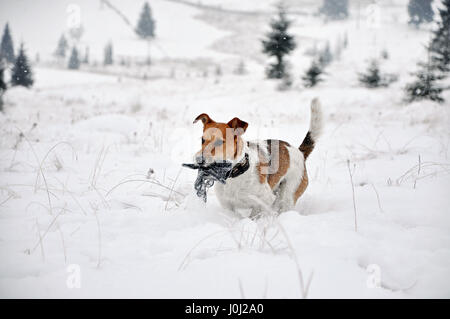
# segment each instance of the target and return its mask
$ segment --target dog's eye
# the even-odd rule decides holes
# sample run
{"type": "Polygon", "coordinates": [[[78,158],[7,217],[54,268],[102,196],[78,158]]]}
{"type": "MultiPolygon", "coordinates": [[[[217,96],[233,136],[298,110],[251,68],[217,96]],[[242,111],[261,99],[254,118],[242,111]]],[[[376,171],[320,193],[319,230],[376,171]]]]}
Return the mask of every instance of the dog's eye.
{"type": "Polygon", "coordinates": [[[203,145],[205,143],[205,139],[203,138],[201,140],[203,145]]]}
{"type": "Polygon", "coordinates": [[[223,140],[217,140],[216,142],[215,140],[214,146],[217,146],[215,147],[220,146],[223,144],[223,140]]]}

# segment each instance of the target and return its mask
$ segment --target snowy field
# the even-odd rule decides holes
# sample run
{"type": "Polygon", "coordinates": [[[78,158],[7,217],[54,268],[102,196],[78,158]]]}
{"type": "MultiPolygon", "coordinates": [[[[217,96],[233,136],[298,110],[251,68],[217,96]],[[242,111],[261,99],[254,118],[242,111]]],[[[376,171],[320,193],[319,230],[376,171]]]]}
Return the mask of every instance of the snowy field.
{"type": "MultiPolygon", "coordinates": [[[[409,82],[417,61],[425,56],[423,45],[429,40],[429,25],[416,30],[407,26],[406,1],[387,1],[379,8],[383,14],[379,25],[367,25],[364,18],[324,23],[318,16],[294,16],[293,30],[299,46],[290,59],[295,86],[289,91],[277,91],[277,83],[264,79],[265,61],[258,42],[267,30],[268,16],[238,17],[232,13],[199,8],[172,1],[155,0],[150,2],[158,25],[154,60],[148,71],[164,75],[152,80],[93,72],[88,67],[76,72],[50,66],[47,62],[64,27],[66,1],[0,1],[0,26],[9,21],[16,44],[23,39],[32,58],[39,51],[42,63],[34,65],[35,83],[32,89],[12,88],[4,95],[5,109],[0,115],[0,297],[61,298],[99,297],[150,298],[450,298],[450,92],[446,90],[444,104],[425,102],[406,104],[402,102],[404,85],[409,82]],[[244,139],[278,138],[299,146],[308,129],[310,100],[318,96],[324,110],[324,133],[307,162],[310,184],[293,211],[253,221],[222,209],[211,188],[206,205],[194,194],[193,183],[197,173],[180,167],[200,148],[201,124],[191,124],[196,116],[204,111],[217,121],[226,122],[236,116],[250,123],[244,139]],[[326,80],[314,89],[303,89],[300,78],[311,58],[304,53],[313,46],[333,43],[347,32],[349,45],[327,70],[326,80]],[[380,55],[382,50],[388,50],[390,59],[382,61],[381,70],[398,74],[400,79],[388,88],[368,89],[359,86],[356,73],[365,69],[368,59],[380,55]],[[41,26],[32,25],[26,18],[34,9],[47,15],[41,26]],[[241,60],[246,63],[247,73],[240,76],[232,72],[241,60]],[[349,169],[353,175],[357,228],[355,232],[355,215],[349,169]],[[74,273],[79,275],[79,287],[71,286],[74,273]],[[213,71],[218,64],[222,70],[221,76],[213,71]],[[208,70],[197,62],[205,60],[208,70]],[[160,65],[177,66],[167,70],[160,65]],[[44,40],[37,33],[49,34],[44,40]],[[22,6],[33,6],[26,12],[22,6]]],[[[99,1],[67,1],[81,4],[85,31],[82,39],[91,45],[93,57],[100,60],[104,44],[112,38],[119,55],[146,55],[146,49],[112,11],[99,6],[99,1]]],[[[143,1],[131,1],[122,9],[135,22],[143,1]]],[[[226,7],[228,1],[201,0],[206,4],[217,2],[226,7]]],[[[239,9],[238,1],[230,1],[230,9],[239,9]]],[[[270,10],[270,4],[257,9],[270,10]]]]}

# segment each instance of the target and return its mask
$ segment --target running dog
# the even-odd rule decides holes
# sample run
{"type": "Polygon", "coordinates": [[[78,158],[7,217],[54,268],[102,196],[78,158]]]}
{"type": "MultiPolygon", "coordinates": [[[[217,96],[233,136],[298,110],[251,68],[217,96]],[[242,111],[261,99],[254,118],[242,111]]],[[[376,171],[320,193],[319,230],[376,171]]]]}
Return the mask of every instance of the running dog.
{"type": "Polygon", "coordinates": [[[226,161],[233,165],[225,184],[216,183],[215,190],[218,199],[222,206],[233,211],[241,209],[251,209],[251,217],[258,214],[263,210],[269,210],[281,212],[292,210],[297,201],[305,191],[308,185],[308,177],[305,162],[313,150],[322,129],[322,115],[320,101],[316,98],[311,101],[311,116],[309,129],[299,148],[295,147],[284,141],[272,139],[256,142],[246,142],[242,137],[249,124],[236,117],[227,123],[217,123],[204,113],[199,115],[193,122],[201,121],[203,125],[202,145],[200,150],[195,155],[195,162],[200,163],[214,163],[226,161]]]}

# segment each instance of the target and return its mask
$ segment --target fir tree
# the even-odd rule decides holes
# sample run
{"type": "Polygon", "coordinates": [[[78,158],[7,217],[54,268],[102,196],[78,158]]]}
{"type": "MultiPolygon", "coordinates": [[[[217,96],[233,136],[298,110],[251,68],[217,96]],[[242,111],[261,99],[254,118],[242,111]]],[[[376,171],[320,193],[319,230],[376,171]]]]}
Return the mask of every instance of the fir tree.
{"type": "Polygon", "coordinates": [[[270,65],[267,70],[267,77],[270,78],[282,79],[285,73],[285,69],[284,56],[288,54],[297,47],[294,38],[294,37],[287,33],[287,31],[291,23],[286,17],[286,13],[283,5],[278,5],[278,14],[276,18],[272,20],[270,24],[272,30],[267,35],[267,39],[262,41],[263,49],[263,53],[266,53],[270,57],[276,57],[276,62],[270,65]]]}
{"type": "Polygon", "coordinates": [[[4,63],[1,60],[0,63],[0,112],[3,111],[3,100],[2,98],[7,89],[7,87],[6,83],[4,79],[4,72],[6,67],[4,63]]]}
{"type": "Polygon", "coordinates": [[[6,83],[4,79],[4,72],[6,68],[4,64],[0,62],[0,96],[5,90],[6,92],[7,87],[6,83]]]}
{"type": "Polygon", "coordinates": [[[433,64],[439,71],[444,72],[450,72],[450,0],[443,0],[442,4],[442,8],[439,8],[439,12],[440,18],[438,22],[438,27],[433,33],[433,37],[429,48],[431,55],[431,59],[433,64]]]}
{"type": "Polygon", "coordinates": [[[393,82],[397,80],[397,76],[392,74],[381,74],[379,66],[379,62],[375,59],[370,61],[368,68],[365,73],[359,73],[359,82],[366,87],[369,88],[387,87],[393,82]]]}
{"type": "Polygon", "coordinates": [[[415,73],[416,79],[415,81],[407,85],[405,89],[406,93],[406,101],[409,102],[417,101],[427,99],[441,103],[445,101],[444,100],[441,95],[443,89],[436,82],[444,78],[443,76],[434,72],[430,57],[426,63],[418,63],[419,67],[419,71],[415,73]]]}
{"type": "Polygon", "coordinates": [[[71,55],[69,59],[68,68],[74,70],[79,69],[80,65],[80,60],[78,54],[78,50],[74,47],[73,46],[71,53],[71,55]]]}
{"type": "Polygon", "coordinates": [[[141,12],[137,27],[136,28],[136,32],[138,36],[144,39],[154,38],[155,34],[155,22],[152,17],[151,10],[149,5],[148,2],[146,2],[141,12]]]}
{"type": "Polygon", "coordinates": [[[20,49],[12,70],[11,83],[14,86],[20,85],[26,87],[31,87],[33,83],[32,71],[30,66],[28,62],[28,58],[26,57],[23,44],[21,44],[20,49]]]}
{"type": "Polygon", "coordinates": [[[15,59],[13,42],[12,39],[8,23],[4,26],[4,30],[0,46],[0,60],[6,59],[4,60],[9,63],[14,63],[15,59]]]}
{"type": "Polygon", "coordinates": [[[379,65],[377,60],[372,60],[370,63],[366,73],[360,73],[359,76],[359,81],[365,86],[369,88],[376,88],[382,86],[382,78],[381,80],[379,65]]]}
{"type": "Polygon", "coordinates": [[[313,87],[323,80],[320,76],[322,75],[323,71],[320,65],[317,61],[313,60],[310,67],[308,69],[305,74],[302,78],[303,80],[304,86],[308,88],[313,87]]]}
{"type": "Polygon", "coordinates": [[[434,13],[431,6],[432,0],[410,0],[408,6],[408,11],[410,18],[409,23],[417,26],[424,22],[432,22],[434,13]]]}
{"type": "Polygon", "coordinates": [[[54,54],[57,57],[61,58],[65,58],[66,56],[66,52],[68,48],[68,44],[64,34],[62,34],[58,41],[57,47],[54,54]]]}
{"type": "Polygon", "coordinates": [[[319,11],[320,13],[324,14],[329,18],[334,20],[339,19],[344,19],[348,17],[348,0],[324,0],[323,4],[319,11]]]}
{"type": "Polygon", "coordinates": [[[104,65],[112,65],[113,63],[113,46],[111,42],[110,42],[105,46],[104,53],[104,65]]]}

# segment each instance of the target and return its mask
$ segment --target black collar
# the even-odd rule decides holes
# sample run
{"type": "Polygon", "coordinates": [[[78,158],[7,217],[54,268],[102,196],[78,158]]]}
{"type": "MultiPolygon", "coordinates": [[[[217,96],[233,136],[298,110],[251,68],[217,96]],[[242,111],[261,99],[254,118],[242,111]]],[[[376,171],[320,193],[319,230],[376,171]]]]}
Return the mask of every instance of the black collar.
{"type": "Polygon", "coordinates": [[[244,159],[239,162],[232,168],[228,177],[230,178],[234,178],[239,176],[246,172],[249,168],[250,164],[249,163],[249,157],[248,153],[245,153],[245,155],[244,159]]]}

